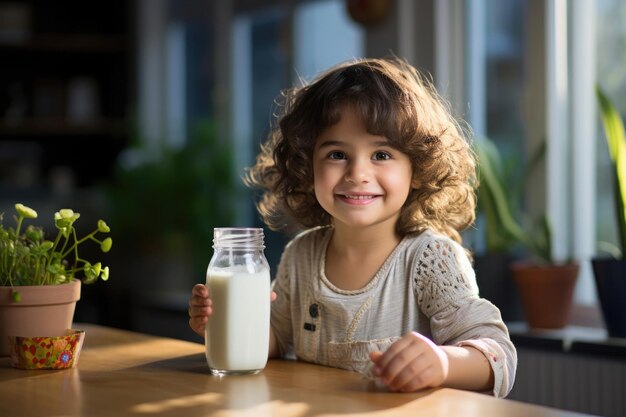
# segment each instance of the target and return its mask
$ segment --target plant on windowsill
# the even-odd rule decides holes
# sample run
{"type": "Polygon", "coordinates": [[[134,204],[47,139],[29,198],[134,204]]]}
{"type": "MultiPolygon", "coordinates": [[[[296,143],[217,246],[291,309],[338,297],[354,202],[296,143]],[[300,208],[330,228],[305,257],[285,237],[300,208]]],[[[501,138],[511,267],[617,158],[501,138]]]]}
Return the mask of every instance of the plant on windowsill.
{"type": "MultiPolygon", "coordinates": [[[[514,252],[522,247],[534,263],[552,263],[551,230],[549,222],[545,216],[538,222],[531,222],[526,215],[524,224],[516,219],[522,215],[516,215],[516,201],[519,197],[519,191],[523,184],[513,184],[512,180],[504,185],[503,179],[508,177],[504,171],[502,157],[495,143],[487,137],[480,137],[476,139],[474,148],[478,157],[480,185],[478,191],[479,210],[484,214],[485,222],[486,247],[488,252],[514,252]]],[[[543,144],[532,157],[525,171],[532,171],[545,153],[545,144],[543,144]]]]}
{"type": "Polygon", "coordinates": [[[596,86],[596,92],[612,167],[615,211],[618,234],[618,247],[603,243],[602,248],[611,254],[611,258],[597,256],[592,259],[592,263],[597,290],[605,323],[610,337],[626,337],[626,311],[623,306],[623,301],[626,296],[626,136],[623,121],[614,105],[600,86],[596,86]]]}
{"type": "MultiPolygon", "coordinates": [[[[578,273],[578,262],[568,262],[560,264],[553,261],[551,242],[551,226],[545,215],[538,224],[533,224],[527,219],[522,223],[516,219],[512,194],[515,187],[510,185],[506,188],[500,180],[504,177],[500,154],[494,143],[487,138],[477,138],[475,148],[479,162],[480,185],[478,190],[479,198],[479,206],[483,212],[486,222],[486,237],[488,250],[505,252],[509,253],[517,249],[521,250],[523,258],[509,264],[527,322],[532,328],[562,328],[568,323],[573,297],[573,292],[578,273]]],[[[542,158],[545,151],[544,144],[531,159],[527,173],[542,158]]]]}
{"type": "Polygon", "coordinates": [[[100,279],[106,281],[109,276],[109,268],[102,266],[101,262],[92,263],[79,255],[78,247],[87,241],[92,241],[98,244],[102,252],[109,252],[113,241],[109,236],[101,240],[96,235],[109,233],[110,229],[102,219],[98,221],[96,229],[83,237],[79,237],[74,224],[81,215],[70,209],[62,209],[54,214],[54,222],[57,232],[53,240],[47,240],[43,227],[23,224],[26,219],[35,219],[38,215],[36,211],[20,203],[16,203],[15,228],[3,226],[3,214],[0,214],[0,357],[8,354],[7,336],[34,337],[47,336],[62,336],[71,326],[76,303],[80,297],[81,282],[89,285],[100,279]]]}
{"type": "Polygon", "coordinates": [[[479,220],[479,226],[478,230],[484,237],[484,248],[474,254],[474,267],[481,297],[486,298],[499,308],[503,319],[508,322],[523,320],[523,314],[518,292],[513,280],[510,266],[516,258],[516,250],[519,243],[524,239],[523,232],[513,216],[513,209],[519,191],[517,186],[519,182],[505,166],[502,156],[494,143],[486,137],[477,137],[474,143],[474,149],[479,161],[479,170],[480,186],[478,192],[477,216],[479,220]]]}

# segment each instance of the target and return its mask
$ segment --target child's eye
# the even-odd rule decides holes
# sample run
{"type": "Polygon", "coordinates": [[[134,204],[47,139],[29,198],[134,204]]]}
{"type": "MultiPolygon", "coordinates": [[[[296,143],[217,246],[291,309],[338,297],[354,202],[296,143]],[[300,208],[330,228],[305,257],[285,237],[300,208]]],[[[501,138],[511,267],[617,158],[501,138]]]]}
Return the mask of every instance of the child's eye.
{"type": "Polygon", "coordinates": [[[333,151],[328,154],[328,158],[330,159],[337,160],[346,159],[346,156],[344,152],[338,151],[333,151]]]}
{"type": "Polygon", "coordinates": [[[387,152],[381,151],[377,151],[379,152],[375,152],[373,156],[373,159],[378,160],[386,160],[391,159],[391,155],[387,152]]]}

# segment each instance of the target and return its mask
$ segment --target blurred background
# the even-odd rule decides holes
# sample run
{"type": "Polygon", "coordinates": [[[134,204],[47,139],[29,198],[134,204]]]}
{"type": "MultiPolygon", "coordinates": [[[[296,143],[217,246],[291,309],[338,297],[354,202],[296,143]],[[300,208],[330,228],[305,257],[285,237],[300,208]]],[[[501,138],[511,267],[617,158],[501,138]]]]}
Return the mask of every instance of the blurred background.
{"type": "MultiPolygon", "coordinates": [[[[251,165],[271,119],[274,101],[280,90],[307,80],[336,62],[355,57],[402,56],[431,77],[458,117],[466,120],[476,135],[492,138],[502,154],[508,176],[520,179],[529,156],[546,141],[550,148],[524,188],[518,204],[531,214],[546,213],[553,219],[553,245],[555,259],[578,259],[582,266],[575,302],[597,318],[597,302],[588,260],[598,253],[596,241],[616,242],[609,160],[595,104],[594,83],[600,82],[622,112],[626,111],[626,2],[618,0],[368,0],[140,0],[76,1],[0,0],[0,211],[11,212],[14,202],[28,204],[49,220],[59,208],[70,207],[82,214],[79,226],[89,230],[100,217],[111,226],[114,246],[103,262],[111,267],[110,281],[83,287],[83,298],[77,308],[77,320],[199,341],[187,326],[187,301],[192,285],[203,281],[212,252],[212,228],[218,226],[262,226],[254,209],[254,196],[240,182],[244,167],[251,165]]],[[[273,269],[289,237],[266,230],[266,255],[273,269]]],[[[466,244],[478,255],[485,251],[484,224],[480,215],[476,227],[465,234],[466,244]]]]}

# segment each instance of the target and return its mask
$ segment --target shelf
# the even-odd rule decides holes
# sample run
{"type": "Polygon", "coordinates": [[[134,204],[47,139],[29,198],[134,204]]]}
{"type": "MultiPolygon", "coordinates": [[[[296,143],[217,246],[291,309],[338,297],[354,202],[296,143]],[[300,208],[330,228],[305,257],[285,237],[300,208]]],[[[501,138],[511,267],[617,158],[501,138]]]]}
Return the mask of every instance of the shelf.
{"type": "Polygon", "coordinates": [[[56,34],[39,34],[23,42],[0,42],[0,52],[23,52],[27,53],[36,52],[52,52],[59,53],[63,52],[96,54],[101,53],[117,53],[126,51],[126,40],[123,36],[111,35],[78,35],[56,34]]]}
{"type": "Polygon", "coordinates": [[[132,130],[130,122],[134,99],[132,50],[134,33],[131,28],[135,8],[133,0],[111,0],[107,2],[87,2],[76,0],[57,2],[33,0],[14,0],[5,4],[0,1],[0,9],[9,25],[0,27],[0,60],[4,77],[0,77],[0,184],[23,184],[27,187],[52,186],[59,172],[71,171],[69,175],[78,186],[90,186],[112,174],[119,154],[128,144],[132,130]],[[29,178],[23,181],[18,173],[29,178]],[[93,161],[97,152],[97,162],[93,161]]]}
{"type": "Polygon", "coordinates": [[[51,136],[68,135],[72,136],[81,135],[122,135],[127,134],[128,128],[128,124],[126,120],[122,119],[103,119],[87,123],[73,123],[63,119],[29,119],[16,124],[12,124],[0,123],[0,137],[13,136],[21,137],[26,136],[51,136]]]}

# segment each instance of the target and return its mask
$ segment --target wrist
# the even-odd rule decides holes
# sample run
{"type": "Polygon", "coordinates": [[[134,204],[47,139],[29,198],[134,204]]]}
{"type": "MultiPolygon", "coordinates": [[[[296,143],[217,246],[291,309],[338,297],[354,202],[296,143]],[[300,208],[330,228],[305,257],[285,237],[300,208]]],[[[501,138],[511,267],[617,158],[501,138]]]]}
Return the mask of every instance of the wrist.
{"type": "Polygon", "coordinates": [[[442,351],[445,353],[449,364],[448,372],[443,385],[447,387],[479,391],[490,390],[493,386],[493,372],[487,358],[476,348],[469,346],[441,346],[442,351]]]}

